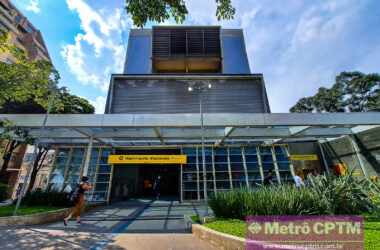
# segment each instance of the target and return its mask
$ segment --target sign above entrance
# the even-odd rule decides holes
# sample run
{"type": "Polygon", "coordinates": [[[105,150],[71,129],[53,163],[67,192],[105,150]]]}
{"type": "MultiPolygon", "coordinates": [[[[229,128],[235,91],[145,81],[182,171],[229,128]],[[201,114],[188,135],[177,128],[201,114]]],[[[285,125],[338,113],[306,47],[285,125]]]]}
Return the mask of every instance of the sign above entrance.
{"type": "Polygon", "coordinates": [[[187,162],[187,156],[185,155],[109,155],[108,160],[108,164],[186,164],[187,162]]]}
{"type": "Polygon", "coordinates": [[[297,161],[302,161],[300,160],[309,161],[316,161],[318,160],[318,156],[314,154],[309,154],[311,155],[290,155],[290,160],[297,161]]]}

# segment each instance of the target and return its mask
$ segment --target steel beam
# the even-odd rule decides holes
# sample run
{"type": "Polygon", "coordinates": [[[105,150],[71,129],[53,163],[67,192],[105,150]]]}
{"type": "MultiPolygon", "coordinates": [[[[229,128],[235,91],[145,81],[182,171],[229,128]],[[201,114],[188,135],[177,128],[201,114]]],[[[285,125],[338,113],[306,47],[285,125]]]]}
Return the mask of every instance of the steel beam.
{"type": "Polygon", "coordinates": [[[160,128],[155,127],[154,129],[153,127],[154,133],[155,133],[157,138],[160,140],[161,144],[163,144],[164,146],[165,142],[161,134],[160,129],[160,128]]]}
{"type": "Polygon", "coordinates": [[[359,165],[365,177],[367,178],[369,177],[366,169],[364,165],[363,160],[362,160],[360,151],[357,144],[356,143],[354,139],[350,136],[348,137],[353,147],[355,153],[358,159],[359,165]]]}
{"type": "Polygon", "coordinates": [[[224,142],[230,135],[234,130],[236,128],[232,127],[226,127],[225,130],[224,135],[222,139],[218,140],[215,142],[215,146],[219,146],[223,144],[224,142]]]}
{"type": "MultiPolygon", "coordinates": [[[[254,127],[283,126],[348,126],[350,127],[360,125],[380,125],[380,112],[359,112],[357,113],[290,113],[277,114],[261,113],[250,114],[244,113],[206,113],[204,121],[205,127],[218,127],[222,128],[229,127],[245,127],[249,126],[254,127]]],[[[96,114],[92,115],[88,114],[51,114],[47,120],[46,124],[46,128],[52,127],[69,128],[114,128],[159,127],[199,127],[199,114],[96,114]]],[[[17,127],[40,127],[45,115],[33,114],[12,115],[10,114],[0,114],[0,120],[7,119],[14,122],[17,127]]]]}

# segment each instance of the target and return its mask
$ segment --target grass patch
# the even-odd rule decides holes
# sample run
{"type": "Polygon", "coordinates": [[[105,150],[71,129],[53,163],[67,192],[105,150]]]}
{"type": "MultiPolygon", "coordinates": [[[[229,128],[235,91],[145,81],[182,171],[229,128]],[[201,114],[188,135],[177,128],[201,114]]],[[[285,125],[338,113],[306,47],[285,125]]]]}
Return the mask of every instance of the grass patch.
{"type": "MultiPolygon", "coordinates": [[[[62,207],[57,207],[39,206],[21,206],[18,210],[17,215],[26,215],[44,212],[52,211],[60,209],[62,209],[62,207]]],[[[4,206],[0,207],[0,217],[12,216],[14,211],[15,205],[6,205],[8,206],[4,206]]]]}
{"type": "Polygon", "coordinates": [[[191,218],[192,222],[196,223],[200,223],[200,219],[198,215],[192,215],[191,217],[190,215],[190,220],[191,218]]]}
{"type": "Polygon", "coordinates": [[[236,236],[245,238],[246,236],[246,225],[245,221],[240,220],[236,219],[220,219],[204,224],[204,226],[205,226],[216,231],[236,236]]]}
{"type": "MultiPolygon", "coordinates": [[[[220,219],[203,225],[207,227],[216,231],[236,236],[244,238],[246,237],[246,225],[245,221],[240,220],[236,219],[220,219]]],[[[379,245],[380,239],[380,220],[378,217],[376,222],[372,217],[370,220],[366,220],[364,225],[365,231],[364,230],[365,236],[365,249],[373,250],[380,249],[379,245]]]]}
{"type": "Polygon", "coordinates": [[[366,221],[364,226],[365,230],[364,232],[365,234],[365,249],[375,250],[380,248],[379,246],[380,238],[380,220],[376,222],[374,221],[366,221]]]}

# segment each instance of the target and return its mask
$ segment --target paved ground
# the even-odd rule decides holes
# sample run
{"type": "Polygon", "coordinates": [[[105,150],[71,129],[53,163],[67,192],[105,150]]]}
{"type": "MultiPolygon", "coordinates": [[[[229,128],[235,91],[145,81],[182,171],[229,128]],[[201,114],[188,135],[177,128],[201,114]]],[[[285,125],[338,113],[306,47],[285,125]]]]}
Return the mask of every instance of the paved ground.
{"type": "Polygon", "coordinates": [[[139,199],[125,202],[121,202],[104,208],[99,208],[84,215],[82,219],[83,223],[79,225],[73,221],[70,221],[68,226],[64,227],[62,222],[53,223],[46,225],[27,227],[0,228],[0,249],[107,249],[150,249],[154,250],[167,249],[214,249],[202,241],[196,238],[190,233],[190,229],[183,218],[184,215],[191,215],[203,212],[203,206],[192,203],[178,203],[177,201],[165,200],[156,201],[139,199]]]}

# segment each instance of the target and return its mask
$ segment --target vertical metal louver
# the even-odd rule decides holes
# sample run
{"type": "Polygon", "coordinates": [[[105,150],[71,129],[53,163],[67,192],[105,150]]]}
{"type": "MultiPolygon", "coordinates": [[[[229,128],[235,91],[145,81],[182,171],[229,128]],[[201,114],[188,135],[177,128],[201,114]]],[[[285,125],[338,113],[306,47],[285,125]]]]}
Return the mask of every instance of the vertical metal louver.
{"type": "Polygon", "coordinates": [[[159,58],[183,56],[189,57],[208,56],[219,57],[221,56],[220,45],[220,27],[153,27],[153,57],[159,58]]]}
{"type": "Polygon", "coordinates": [[[158,30],[154,30],[153,41],[153,53],[152,53],[154,57],[166,57],[170,56],[170,30],[164,29],[156,29],[158,30]]]}

